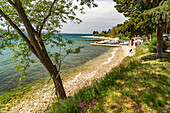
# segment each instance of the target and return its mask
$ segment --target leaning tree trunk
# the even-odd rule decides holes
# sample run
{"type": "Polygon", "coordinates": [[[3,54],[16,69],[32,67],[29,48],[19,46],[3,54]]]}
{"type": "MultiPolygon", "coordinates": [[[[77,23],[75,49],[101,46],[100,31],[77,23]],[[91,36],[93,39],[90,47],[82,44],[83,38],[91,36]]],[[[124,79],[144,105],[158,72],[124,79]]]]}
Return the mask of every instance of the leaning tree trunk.
{"type": "Polygon", "coordinates": [[[59,100],[67,98],[66,97],[66,95],[62,82],[59,72],[56,67],[55,64],[54,66],[47,54],[45,55],[44,55],[42,59],[40,57],[40,60],[45,67],[49,73],[53,81],[55,88],[55,94],[58,96],[59,100]]]}
{"type": "Polygon", "coordinates": [[[163,25],[165,24],[162,24],[158,25],[158,26],[156,30],[157,44],[157,51],[156,58],[162,58],[163,48],[163,25]]]}
{"type": "MultiPolygon", "coordinates": [[[[29,48],[41,62],[45,67],[51,76],[53,80],[55,86],[56,94],[59,98],[59,99],[63,99],[67,97],[66,96],[62,82],[60,77],[59,72],[56,67],[52,62],[46,50],[46,48],[42,39],[40,36],[41,32],[39,31],[35,31],[34,27],[32,25],[27,17],[26,13],[25,13],[24,9],[20,0],[13,0],[13,2],[9,0],[7,1],[15,8],[18,13],[20,18],[24,25],[27,31],[29,38],[26,36],[25,35],[13,21],[0,9],[0,14],[5,20],[9,22],[9,23],[20,35],[25,42],[26,42],[29,47],[29,48]],[[38,38],[35,38],[36,37],[38,38]]],[[[41,26],[41,31],[43,27],[44,26],[41,26]]]]}
{"type": "Polygon", "coordinates": [[[66,94],[63,86],[61,78],[58,72],[57,71],[56,69],[56,74],[53,76],[52,77],[55,87],[55,93],[59,98],[60,99],[65,99],[66,98],[66,94]]]}

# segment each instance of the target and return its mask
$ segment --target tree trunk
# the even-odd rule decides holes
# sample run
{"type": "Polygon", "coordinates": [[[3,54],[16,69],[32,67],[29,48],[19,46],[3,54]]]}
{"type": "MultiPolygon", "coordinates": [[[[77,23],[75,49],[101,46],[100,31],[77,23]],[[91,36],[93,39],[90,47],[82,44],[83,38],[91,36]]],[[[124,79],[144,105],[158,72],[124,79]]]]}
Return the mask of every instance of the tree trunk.
{"type": "Polygon", "coordinates": [[[153,40],[152,39],[152,34],[148,34],[149,41],[153,40]]]}
{"type": "Polygon", "coordinates": [[[131,39],[131,46],[135,45],[134,44],[134,41],[133,43],[134,39],[131,39]]]}
{"type": "Polygon", "coordinates": [[[64,99],[66,98],[66,94],[63,86],[61,78],[59,74],[59,72],[56,67],[56,66],[52,64],[51,60],[47,57],[44,58],[46,59],[41,60],[43,59],[40,60],[45,67],[49,73],[53,80],[53,81],[55,88],[55,94],[58,96],[59,100],[64,99]]]}
{"type": "Polygon", "coordinates": [[[157,44],[157,51],[156,58],[162,58],[163,48],[163,25],[165,24],[162,24],[158,25],[158,26],[156,30],[157,44]]]}
{"type": "Polygon", "coordinates": [[[65,99],[66,98],[66,94],[64,89],[60,75],[57,74],[57,76],[53,76],[52,78],[55,86],[55,94],[59,97],[60,101],[61,99],[65,99]]]}

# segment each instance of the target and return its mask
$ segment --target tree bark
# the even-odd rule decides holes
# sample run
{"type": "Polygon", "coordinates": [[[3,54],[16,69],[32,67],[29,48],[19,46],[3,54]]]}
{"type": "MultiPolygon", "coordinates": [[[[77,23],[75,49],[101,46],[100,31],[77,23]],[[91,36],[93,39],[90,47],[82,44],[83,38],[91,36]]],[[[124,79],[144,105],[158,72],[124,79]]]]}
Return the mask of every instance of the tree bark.
{"type": "Polygon", "coordinates": [[[55,88],[55,94],[58,96],[59,100],[64,99],[66,98],[66,94],[63,86],[61,78],[59,74],[59,72],[56,67],[54,64],[53,66],[53,64],[48,56],[44,55],[40,57],[43,57],[43,59],[40,59],[40,60],[45,67],[49,73],[53,80],[53,81],[55,88]]]}
{"type": "Polygon", "coordinates": [[[66,94],[64,89],[60,75],[56,74],[58,75],[53,76],[53,79],[52,77],[55,87],[55,93],[59,98],[59,100],[64,99],[66,98],[66,94]]]}
{"type": "MultiPolygon", "coordinates": [[[[23,23],[27,31],[31,41],[30,41],[33,46],[38,54],[38,57],[41,62],[45,67],[49,73],[53,80],[55,86],[56,94],[57,95],[59,99],[65,99],[66,97],[65,91],[62,83],[60,75],[58,75],[59,73],[55,65],[54,66],[47,52],[44,44],[41,37],[37,34],[38,32],[38,31],[36,32],[35,30],[28,19],[26,13],[25,15],[25,11],[22,6],[20,1],[15,0],[17,5],[19,6],[15,8],[17,9],[15,10],[17,10],[19,15],[23,21],[23,23]],[[35,35],[37,36],[38,41],[36,40],[35,35]]],[[[53,5],[54,4],[56,0],[54,0],[54,1],[53,5]]]]}
{"type": "Polygon", "coordinates": [[[148,41],[151,41],[152,39],[152,34],[148,34],[148,39],[149,37],[148,41]]]}
{"type": "Polygon", "coordinates": [[[163,48],[163,26],[164,24],[163,23],[159,25],[158,26],[156,30],[157,44],[157,51],[156,58],[162,58],[163,48]]]}

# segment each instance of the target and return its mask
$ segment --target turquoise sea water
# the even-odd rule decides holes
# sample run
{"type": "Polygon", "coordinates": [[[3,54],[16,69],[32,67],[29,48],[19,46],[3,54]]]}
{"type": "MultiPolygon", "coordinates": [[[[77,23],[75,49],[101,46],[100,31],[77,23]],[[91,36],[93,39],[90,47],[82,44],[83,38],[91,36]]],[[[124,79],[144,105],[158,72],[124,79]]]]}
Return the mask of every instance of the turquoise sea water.
{"type": "MultiPolygon", "coordinates": [[[[30,74],[20,82],[19,81],[20,75],[21,75],[19,71],[17,72],[16,73],[15,69],[10,68],[16,63],[12,61],[11,62],[10,57],[12,57],[12,51],[6,50],[3,53],[3,55],[0,55],[0,94],[4,92],[6,92],[10,91],[15,88],[20,86],[34,82],[39,79],[43,79],[49,76],[46,70],[43,66],[38,60],[33,64],[31,64],[31,67],[26,71],[30,74]]],[[[62,38],[64,39],[66,38],[74,41],[74,44],[68,47],[73,48],[75,48],[80,46],[84,46],[84,48],[82,48],[80,53],[67,56],[64,60],[62,66],[62,70],[66,70],[76,66],[78,66],[92,59],[93,59],[107,51],[110,48],[108,47],[94,46],[90,46],[90,42],[91,43],[93,42],[85,41],[85,39],[89,39],[81,36],[92,36],[89,34],[62,34],[62,38]]],[[[56,48],[50,48],[50,51],[55,51],[58,49],[56,48]]]]}

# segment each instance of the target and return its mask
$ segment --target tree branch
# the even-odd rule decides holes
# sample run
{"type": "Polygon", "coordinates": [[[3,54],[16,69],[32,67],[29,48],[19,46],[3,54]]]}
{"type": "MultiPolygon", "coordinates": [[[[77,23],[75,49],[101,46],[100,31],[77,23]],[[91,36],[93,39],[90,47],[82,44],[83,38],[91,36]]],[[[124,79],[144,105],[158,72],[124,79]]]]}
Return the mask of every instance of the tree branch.
{"type": "Polygon", "coordinates": [[[14,3],[10,0],[7,1],[13,6],[16,4],[14,3]]]}
{"type": "Polygon", "coordinates": [[[27,17],[26,13],[25,15],[25,10],[23,9],[22,4],[20,0],[14,0],[15,4],[11,4],[17,11],[19,15],[20,19],[21,18],[24,25],[26,29],[29,36],[31,45],[33,46],[36,52],[39,57],[38,58],[41,56],[42,56],[41,49],[35,37],[35,30],[31,24],[28,18],[27,17]]]}
{"type": "Polygon", "coordinates": [[[37,32],[39,28],[39,25],[37,25],[36,30],[37,32]]]}
{"type": "Polygon", "coordinates": [[[13,7],[16,9],[19,15],[19,16],[23,23],[26,29],[30,39],[30,43],[35,51],[35,54],[37,57],[47,69],[50,73],[50,69],[51,65],[53,65],[52,61],[51,61],[50,57],[49,57],[43,42],[44,41],[39,41],[39,38],[40,39],[42,40],[41,37],[38,36],[37,35],[38,35],[37,33],[30,22],[23,7],[22,8],[22,4],[20,0],[14,0],[15,4],[13,7]],[[37,40],[36,38],[35,36],[37,36],[37,37],[37,40]],[[43,45],[39,45],[41,44],[43,43],[43,45]],[[38,44],[38,41],[40,42],[38,44]]]}
{"type": "Polygon", "coordinates": [[[12,22],[12,21],[0,8],[0,14],[3,18],[4,17],[5,20],[9,22],[9,23],[20,35],[23,39],[28,45],[31,51],[37,56],[37,54],[35,50],[31,44],[29,40],[22,31],[18,28],[16,24],[12,22]]]}
{"type": "Polygon", "coordinates": [[[41,26],[40,25],[40,29],[41,30],[37,31],[40,35],[41,33],[41,32],[43,28],[43,27],[47,20],[51,15],[52,9],[54,5],[57,0],[54,0],[52,4],[51,5],[49,12],[49,14],[45,17],[41,26]]]}
{"type": "Polygon", "coordinates": [[[31,24],[28,18],[27,17],[26,13],[25,15],[25,10],[23,9],[22,4],[20,1],[21,0],[14,0],[16,4],[17,5],[12,7],[15,7],[19,14],[19,15],[23,21],[23,23],[25,26],[27,30],[29,36],[32,44],[38,53],[40,57],[41,55],[39,54],[43,54],[40,52],[41,50],[46,51],[46,49],[42,39],[40,36],[40,34],[38,34],[38,31],[37,33],[31,24]],[[37,37],[38,41],[37,43],[37,40],[35,39],[35,35],[37,37]],[[40,44],[40,46],[38,45],[40,44]],[[38,43],[39,41],[39,44],[38,43]]]}
{"type": "Polygon", "coordinates": [[[39,25],[37,26],[35,34],[36,35],[39,42],[44,51],[46,51],[43,41],[41,37],[41,33],[45,23],[50,16],[51,15],[52,9],[54,5],[57,0],[54,0],[52,4],[51,5],[50,9],[49,10],[49,14],[45,17],[41,26],[40,25],[40,30],[39,27],[39,25]],[[39,30],[38,32],[38,28],[39,30]]]}

